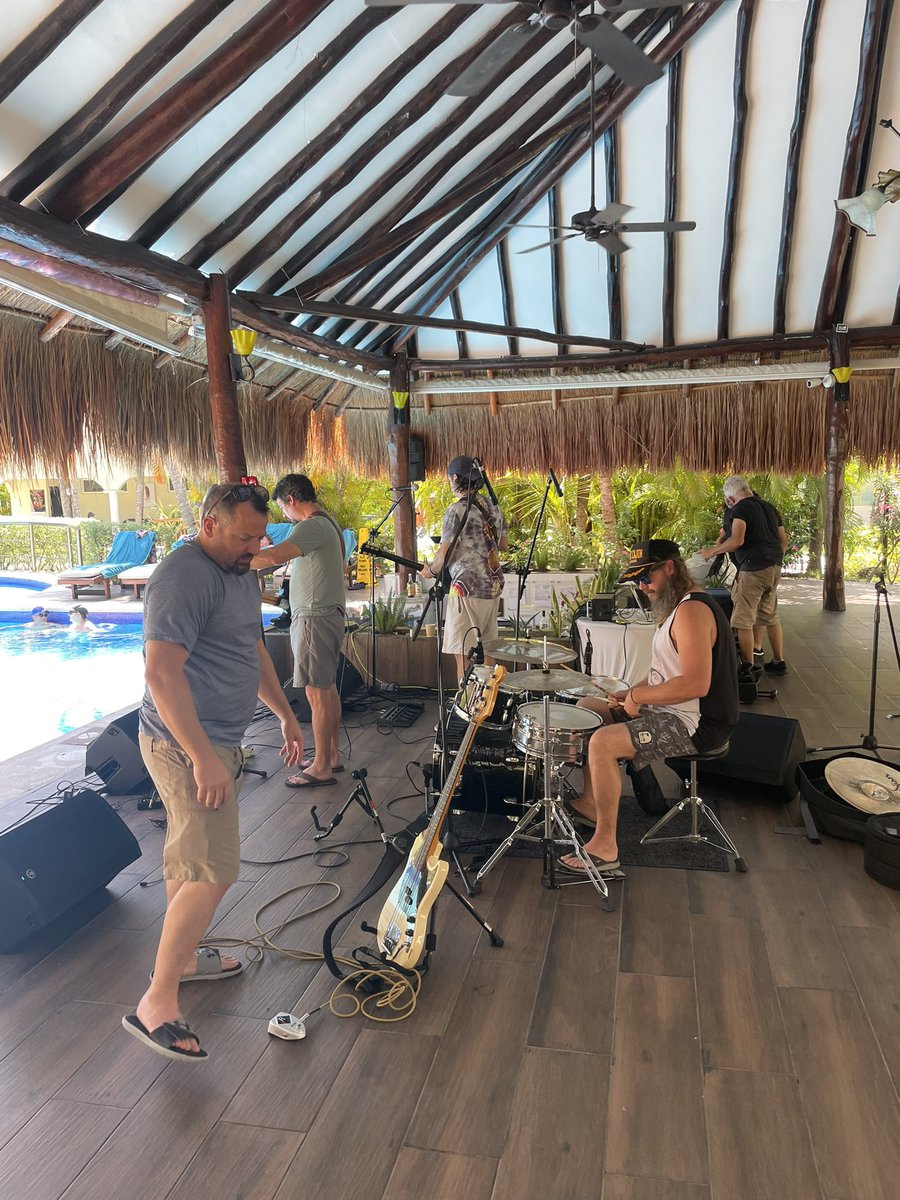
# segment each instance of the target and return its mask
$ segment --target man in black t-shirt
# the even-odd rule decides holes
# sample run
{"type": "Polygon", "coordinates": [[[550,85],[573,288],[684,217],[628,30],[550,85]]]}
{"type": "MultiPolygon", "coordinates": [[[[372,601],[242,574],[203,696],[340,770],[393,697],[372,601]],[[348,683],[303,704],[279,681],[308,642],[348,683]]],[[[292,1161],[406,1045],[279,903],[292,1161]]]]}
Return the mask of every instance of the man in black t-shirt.
{"type": "Polygon", "coordinates": [[[772,674],[783,674],[787,671],[783,651],[783,636],[777,612],[777,591],[787,539],[781,516],[775,507],[754,493],[743,476],[730,476],[723,485],[726,506],[730,509],[730,524],[726,521],[719,539],[715,545],[699,552],[707,561],[723,553],[733,553],[738,567],[738,576],[733,589],[732,627],[737,631],[743,669],[748,672],[757,656],[761,658],[763,632],[767,631],[773,654],[772,660],[765,664],[765,669],[772,674]]]}

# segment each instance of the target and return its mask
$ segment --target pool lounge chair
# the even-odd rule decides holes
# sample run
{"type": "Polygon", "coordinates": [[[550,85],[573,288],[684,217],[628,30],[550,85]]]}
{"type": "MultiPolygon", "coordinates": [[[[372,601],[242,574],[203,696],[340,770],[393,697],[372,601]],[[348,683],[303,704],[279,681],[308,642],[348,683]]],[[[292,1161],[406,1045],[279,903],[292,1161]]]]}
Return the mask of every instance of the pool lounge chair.
{"type": "Polygon", "coordinates": [[[71,587],[73,599],[77,599],[79,590],[94,586],[102,586],[105,598],[110,599],[112,581],[124,571],[145,564],[151,553],[156,539],[155,531],[120,530],[115,536],[106,560],[66,571],[58,577],[58,584],[71,587]]]}

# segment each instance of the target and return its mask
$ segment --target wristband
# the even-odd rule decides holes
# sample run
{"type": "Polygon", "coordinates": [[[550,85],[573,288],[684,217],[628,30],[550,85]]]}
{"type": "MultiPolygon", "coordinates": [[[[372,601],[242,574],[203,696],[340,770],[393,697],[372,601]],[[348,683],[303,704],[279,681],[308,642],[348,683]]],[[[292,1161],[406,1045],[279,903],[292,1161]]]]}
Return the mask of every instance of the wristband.
{"type": "Polygon", "coordinates": [[[628,692],[627,698],[631,700],[632,704],[637,708],[641,706],[635,699],[633,693],[634,689],[632,687],[628,692]]]}

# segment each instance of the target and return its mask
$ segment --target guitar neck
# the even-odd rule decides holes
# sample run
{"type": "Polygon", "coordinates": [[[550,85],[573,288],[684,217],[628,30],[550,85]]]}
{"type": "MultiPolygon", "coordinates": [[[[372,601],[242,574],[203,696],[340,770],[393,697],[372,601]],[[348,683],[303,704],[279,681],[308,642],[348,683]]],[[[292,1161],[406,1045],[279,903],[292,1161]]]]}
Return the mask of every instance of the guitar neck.
{"type": "Polygon", "coordinates": [[[420,850],[414,861],[417,869],[423,870],[428,859],[436,850],[442,827],[461,773],[479,727],[476,722],[470,722],[463,738],[449,774],[446,779],[428,825],[422,837],[420,850]]]}

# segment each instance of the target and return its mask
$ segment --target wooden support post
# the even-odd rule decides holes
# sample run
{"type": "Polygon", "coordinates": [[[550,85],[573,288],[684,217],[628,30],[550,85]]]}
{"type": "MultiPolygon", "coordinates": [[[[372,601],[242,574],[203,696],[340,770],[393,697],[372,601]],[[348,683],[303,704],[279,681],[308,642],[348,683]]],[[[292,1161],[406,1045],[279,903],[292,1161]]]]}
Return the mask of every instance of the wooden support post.
{"type": "Polygon", "coordinates": [[[843,524],[844,488],[847,456],[848,424],[850,396],[849,337],[847,325],[835,325],[830,338],[832,371],[837,381],[834,388],[828,391],[826,433],[825,544],[825,567],[823,579],[823,608],[827,611],[845,612],[843,524]]]}
{"type": "Polygon", "coordinates": [[[74,318],[75,314],[69,310],[59,309],[46,323],[39,332],[38,336],[40,342],[45,343],[51,340],[74,318]]]}
{"type": "Polygon", "coordinates": [[[213,425],[216,460],[220,481],[238,480],[247,473],[235,382],[232,376],[230,358],[231,352],[229,292],[227,278],[222,274],[213,274],[209,281],[209,296],[203,303],[203,315],[206,343],[210,403],[213,425]]]}
{"type": "MultiPolygon", "coordinates": [[[[409,559],[415,559],[415,525],[413,497],[409,484],[410,402],[410,378],[408,362],[404,355],[395,359],[391,369],[391,393],[387,442],[392,499],[401,501],[394,512],[395,552],[409,559]]],[[[399,580],[401,588],[405,588],[410,573],[407,568],[399,567],[399,580]]]]}
{"type": "MultiPolygon", "coordinates": [[[[495,418],[498,415],[499,409],[498,393],[493,391],[489,393],[490,415],[495,418]]],[[[486,373],[488,378],[493,378],[495,373],[489,368],[486,373]]]]}

